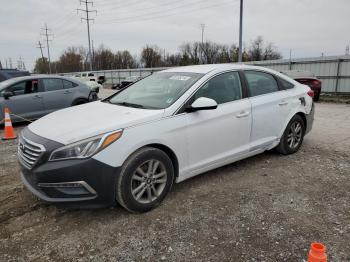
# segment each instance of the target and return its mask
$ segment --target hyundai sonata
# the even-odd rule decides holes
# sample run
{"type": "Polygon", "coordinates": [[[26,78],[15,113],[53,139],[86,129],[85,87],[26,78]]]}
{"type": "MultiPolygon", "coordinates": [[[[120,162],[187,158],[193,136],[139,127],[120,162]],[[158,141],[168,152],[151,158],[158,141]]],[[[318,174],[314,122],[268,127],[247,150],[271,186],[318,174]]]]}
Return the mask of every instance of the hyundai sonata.
{"type": "Polygon", "coordinates": [[[207,171],[263,152],[275,148],[282,154],[296,153],[302,144],[304,136],[312,127],[314,110],[311,89],[280,73],[260,67],[230,64],[181,67],[169,69],[152,75],[137,82],[104,100],[65,109],[52,113],[36,121],[23,130],[19,139],[18,154],[24,184],[34,194],[45,201],[63,204],[74,207],[97,207],[113,205],[117,202],[131,212],[145,212],[159,205],[174,184],[207,171]]]}

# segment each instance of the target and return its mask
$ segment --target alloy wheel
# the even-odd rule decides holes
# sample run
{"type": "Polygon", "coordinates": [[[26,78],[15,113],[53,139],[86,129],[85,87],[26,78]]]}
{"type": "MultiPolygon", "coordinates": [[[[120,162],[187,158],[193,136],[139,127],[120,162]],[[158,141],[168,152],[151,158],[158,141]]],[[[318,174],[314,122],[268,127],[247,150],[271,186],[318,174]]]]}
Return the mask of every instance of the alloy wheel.
{"type": "Polygon", "coordinates": [[[136,201],[143,204],[147,204],[152,202],[158,198],[162,193],[166,185],[167,181],[167,173],[164,164],[158,160],[153,159],[145,162],[138,166],[134,172],[131,179],[131,191],[133,196],[136,201]]]}
{"type": "Polygon", "coordinates": [[[301,141],[302,137],[302,132],[303,132],[301,123],[297,121],[291,124],[288,134],[287,141],[288,146],[292,149],[294,149],[298,147],[301,141]]]}

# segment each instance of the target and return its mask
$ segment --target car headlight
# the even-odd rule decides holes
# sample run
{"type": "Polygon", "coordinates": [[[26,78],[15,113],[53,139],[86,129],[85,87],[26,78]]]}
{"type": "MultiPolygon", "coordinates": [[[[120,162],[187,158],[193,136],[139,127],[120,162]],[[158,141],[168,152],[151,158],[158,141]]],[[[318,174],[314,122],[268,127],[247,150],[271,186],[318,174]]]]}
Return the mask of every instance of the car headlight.
{"type": "Polygon", "coordinates": [[[77,142],[57,149],[52,152],[48,161],[52,161],[68,159],[81,159],[88,158],[105,148],[120,138],[122,134],[121,130],[112,132],[97,136],[77,142]]]}

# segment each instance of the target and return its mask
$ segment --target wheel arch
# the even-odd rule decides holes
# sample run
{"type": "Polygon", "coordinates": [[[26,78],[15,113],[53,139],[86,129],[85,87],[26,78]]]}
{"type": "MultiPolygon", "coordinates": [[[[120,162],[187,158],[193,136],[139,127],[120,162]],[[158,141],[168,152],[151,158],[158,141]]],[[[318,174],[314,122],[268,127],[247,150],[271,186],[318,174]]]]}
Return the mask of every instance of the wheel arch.
{"type": "Polygon", "coordinates": [[[307,126],[306,113],[299,110],[291,114],[289,118],[288,118],[284,124],[283,129],[281,130],[279,138],[281,138],[284,132],[292,118],[296,115],[298,115],[303,119],[305,130],[307,130],[307,126]]]}
{"type": "Polygon", "coordinates": [[[79,101],[85,101],[87,103],[89,100],[84,97],[79,97],[75,98],[72,102],[72,106],[77,105],[75,104],[79,101]]]}
{"type": "Polygon", "coordinates": [[[298,115],[303,119],[305,131],[307,128],[307,121],[305,113],[301,112],[298,112],[294,115],[298,115]]]}
{"type": "Polygon", "coordinates": [[[172,149],[167,146],[163,144],[157,143],[152,143],[143,146],[135,151],[135,152],[142,148],[146,147],[150,147],[158,149],[166,153],[172,162],[174,169],[174,178],[177,179],[179,175],[179,164],[178,159],[176,155],[172,149]]]}

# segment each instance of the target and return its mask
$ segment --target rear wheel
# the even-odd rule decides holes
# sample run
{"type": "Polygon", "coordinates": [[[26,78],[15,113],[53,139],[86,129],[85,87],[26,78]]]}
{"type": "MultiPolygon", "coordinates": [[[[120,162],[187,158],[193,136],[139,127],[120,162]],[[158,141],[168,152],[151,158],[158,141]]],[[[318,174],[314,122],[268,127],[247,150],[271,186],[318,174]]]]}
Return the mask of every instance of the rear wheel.
{"type": "Polygon", "coordinates": [[[116,199],[118,203],[131,212],[146,212],[158,206],[162,201],[170,190],[174,180],[174,169],[171,161],[167,154],[156,148],[147,147],[141,149],[129,157],[122,167],[121,172],[117,180],[117,189],[116,199]]]}
{"type": "Polygon", "coordinates": [[[301,116],[297,115],[295,115],[290,121],[287,126],[285,130],[278,146],[276,147],[277,151],[285,155],[290,154],[297,152],[302,144],[305,132],[305,125],[304,121],[301,116]]]}

